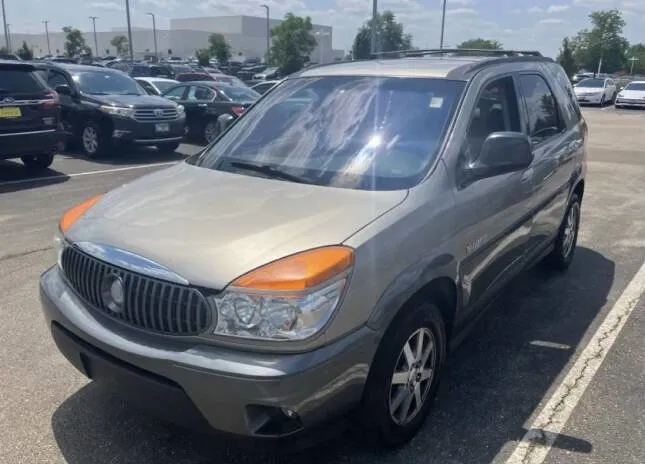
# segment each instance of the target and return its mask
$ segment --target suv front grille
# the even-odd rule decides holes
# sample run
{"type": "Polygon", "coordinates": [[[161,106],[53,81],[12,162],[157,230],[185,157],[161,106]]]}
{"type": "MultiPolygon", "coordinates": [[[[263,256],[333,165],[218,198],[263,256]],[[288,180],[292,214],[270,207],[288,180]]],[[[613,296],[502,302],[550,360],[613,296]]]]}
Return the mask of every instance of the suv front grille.
{"type": "Polygon", "coordinates": [[[148,331],[170,335],[188,336],[200,334],[209,327],[211,319],[211,310],[203,295],[197,289],[168,282],[128,271],[99,260],[71,246],[63,251],[61,262],[62,268],[74,290],[93,307],[105,315],[131,326],[148,331]],[[104,296],[102,286],[103,281],[107,275],[118,275],[124,284],[124,302],[117,312],[109,308],[104,296]]]}
{"type": "Polygon", "coordinates": [[[177,119],[178,113],[176,109],[172,108],[147,108],[145,109],[136,109],[134,113],[134,118],[138,121],[168,121],[172,120],[177,119]]]}

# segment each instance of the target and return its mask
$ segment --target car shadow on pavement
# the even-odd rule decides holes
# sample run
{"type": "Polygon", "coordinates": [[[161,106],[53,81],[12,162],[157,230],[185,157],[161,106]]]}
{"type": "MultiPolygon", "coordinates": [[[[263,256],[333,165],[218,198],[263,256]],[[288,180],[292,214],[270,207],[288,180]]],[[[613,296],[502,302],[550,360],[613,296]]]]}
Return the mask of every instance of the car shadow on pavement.
{"type": "MultiPolygon", "coordinates": [[[[198,435],[161,422],[134,409],[122,401],[118,394],[99,384],[90,383],[68,398],[53,414],[52,425],[55,438],[64,457],[70,464],[103,463],[139,464],[254,463],[366,463],[483,464],[506,452],[505,446],[522,439],[525,433],[525,424],[569,361],[606,302],[614,280],[615,264],[592,249],[579,247],[572,265],[567,273],[555,275],[538,267],[525,272],[511,283],[506,291],[482,318],[468,338],[450,357],[442,384],[425,426],[418,436],[402,449],[388,452],[373,452],[352,434],[344,434],[308,451],[294,455],[277,455],[252,446],[242,448],[218,437],[198,435]]],[[[559,435],[554,446],[578,453],[590,453],[593,445],[583,438],[559,435]]]]}
{"type": "Polygon", "coordinates": [[[188,153],[183,153],[185,147],[181,147],[176,151],[168,153],[163,153],[151,147],[138,147],[134,146],[117,150],[106,156],[90,159],[79,149],[69,149],[65,152],[65,156],[82,159],[96,164],[109,166],[113,165],[124,166],[144,164],[149,164],[180,161],[198,151],[190,149],[188,153]]]}
{"type": "Polygon", "coordinates": [[[69,180],[69,176],[50,168],[35,172],[28,169],[20,161],[5,160],[7,161],[0,161],[0,194],[5,193],[41,187],[65,182],[69,180]]]}

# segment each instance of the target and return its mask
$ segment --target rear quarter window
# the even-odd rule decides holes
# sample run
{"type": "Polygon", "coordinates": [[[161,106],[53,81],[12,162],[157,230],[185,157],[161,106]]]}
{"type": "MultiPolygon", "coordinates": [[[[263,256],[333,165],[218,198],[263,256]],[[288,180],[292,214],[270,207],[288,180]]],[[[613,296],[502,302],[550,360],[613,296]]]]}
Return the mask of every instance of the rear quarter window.
{"type": "Polygon", "coordinates": [[[11,70],[0,69],[0,94],[38,93],[43,91],[46,86],[36,73],[36,71],[11,70]]]}
{"type": "Polygon", "coordinates": [[[564,118],[568,126],[578,123],[582,117],[581,111],[575,95],[573,87],[566,73],[562,67],[556,64],[550,64],[548,67],[549,73],[549,77],[552,77],[557,85],[556,92],[556,97],[560,103],[560,107],[563,111],[564,118]]]}

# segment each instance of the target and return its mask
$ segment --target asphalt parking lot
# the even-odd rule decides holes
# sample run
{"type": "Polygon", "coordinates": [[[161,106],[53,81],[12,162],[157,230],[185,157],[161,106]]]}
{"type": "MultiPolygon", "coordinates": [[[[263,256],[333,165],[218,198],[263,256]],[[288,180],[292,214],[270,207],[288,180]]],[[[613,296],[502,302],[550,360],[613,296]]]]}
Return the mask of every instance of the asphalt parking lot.
{"type": "Polygon", "coordinates": [[[76,155],[60,155],[49,171],[32,178],[19,163],[0,162],[0,361],[0,463],[128,464],[279,463],[451,464],[455,463],[566,464],[600,463],[623,464],[645,462],[645,303],[641,298],[645,285],[645,112],[604,108],[583,108],[590,127],[589,166],[577,255],[569,272],[561,276],[548,275],[536,268],[517,278],[450,359],[443,383],[423,432],[406,447],[391,453],[373,453],[351,434],[343,434],[324,445],[300,455],[285,457],[233,447],[218,438],[197,436],[137,412],[111,391],[90,383],[59,355],[41,316],[37,293],[38,275],[54,262],[50,244],[62,211],[84,198],[120,185],[197,152],[198,147],[183,144],[176,155],[160,158],[154,151],[125,154],[113,160],[91,162],[76,155]]]}

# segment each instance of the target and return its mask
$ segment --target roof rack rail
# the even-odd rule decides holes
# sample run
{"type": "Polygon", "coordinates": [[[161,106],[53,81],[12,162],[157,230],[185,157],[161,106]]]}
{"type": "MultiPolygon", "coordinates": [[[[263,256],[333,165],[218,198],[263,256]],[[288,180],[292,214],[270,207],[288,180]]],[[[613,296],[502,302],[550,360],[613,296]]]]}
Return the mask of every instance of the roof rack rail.
{"type": "Polygon", "coordinates": [[[371,59],[388,58],[419,57],[432,55],[437,56],[445,55],[460,56],[479,56],[502,57],[512,57],[525,56],[544,57],[539,51],[519,50],[478,49],[469,49],[461,48],[448,49],[445,48],[441,49],[429,49],[407,50],[384,52],[376,52],[371,54],[371,59]]]}

